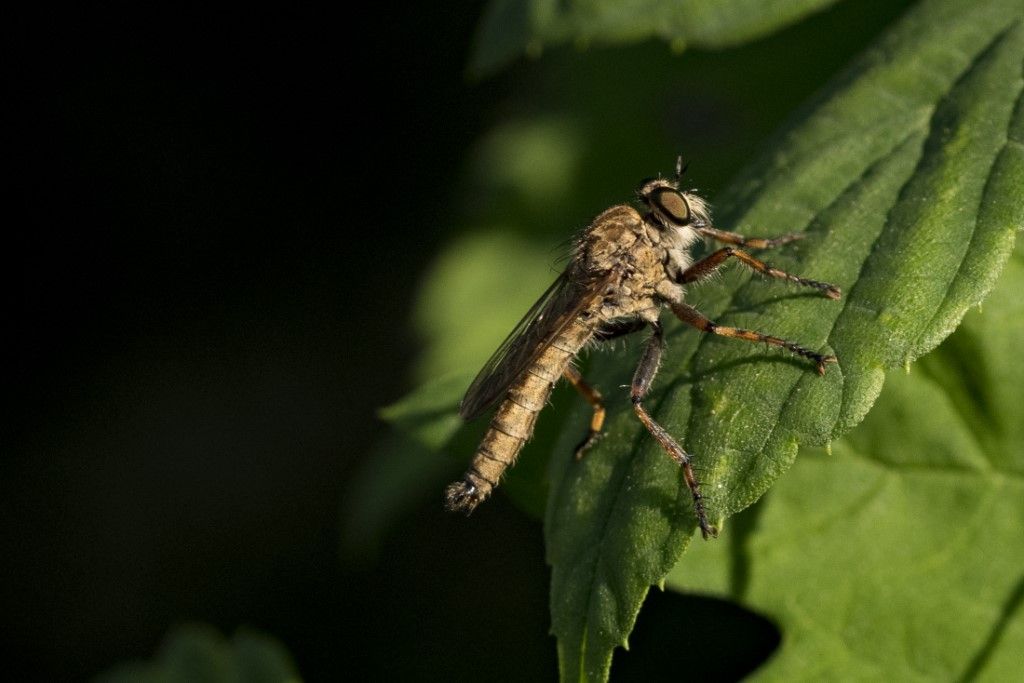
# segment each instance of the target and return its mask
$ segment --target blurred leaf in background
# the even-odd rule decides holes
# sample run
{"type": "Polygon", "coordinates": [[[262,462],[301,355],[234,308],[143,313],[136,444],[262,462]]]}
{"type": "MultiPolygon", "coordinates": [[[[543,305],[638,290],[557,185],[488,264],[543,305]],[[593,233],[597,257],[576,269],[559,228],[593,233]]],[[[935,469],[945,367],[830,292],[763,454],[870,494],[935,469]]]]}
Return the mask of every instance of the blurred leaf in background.
{"type": "Polygon", "coordinates": [[[97,683],[298,683],[301,679],[288,653],[279,642],[268,636],[249,629],[241,629],[228,641],[214,627],[198,624],[190,624],[178,628],[169,635],[153,661],[124,663],[97,677],[97,683]]]}
{"type": "MultiPolygon", "coordinates": [[[[386,515],[365,496],[360,530],[372,538],[407,498],[439,493],[441,482],[460,468],[452,457],[428,458],[432,450],[467,458],[473,450],[473,428],[429,417],[455,408],[468,378],[551,279],[558,245],[602,208],[623,200],[639,178],[668,170],[676,150],[695,160],[690,173],[715,200],[717,226],[759,236],[804,230],[809,238],[769,257],[774,266],[843,286],[844,300],[836,304],[734,274],[693,290],[694,302],[714,319],[783,336],[837,352],[841,364],[821,380],[808,368],[772,352],[671,327],[668,355],[650,403],[657,417],[698,459],[715,514],[722,519],[754,503],[794,461],[799,444],[827,444],[861,421],[881,391],[887,369],[908,364],[937,345],[991,286],[1012,248],[1015,230],[1024,222],[1021,81],[1024,9],[1016,0],[961,4],[946,0],[927,0],[915,6],[776,133],[751,162],[749,148],[834,68],[825,56],[864,44],[894,6],[848,3],[780,39],[722,55],[692,55],[684,62],[646,47],[548,56],[529,84],[529,105],[517,100],[507,118],[481,144],[463,182],[471,232],[453,242],[424,284],[417,321],[426,342],[421,381],[447,371],[464,373],[424,387],[385,413],[420,450],[401,446],[386,453],[394,504],[386,515]],[[723,193],[713,192],[743,159],[747,167],[723,193]]],[[[776,606],[789,598],[771,564],[760,580],[776,601],[711,581],[686,581],[691,562],[676,564],[693,530],[692,512],[673,465],[639,429],[618,387],[628,382],[636,360],[635,341],[596,356],[586,377],[604,389],[611,410],[606,439],[579,465],[566,458],[585,421],[585,408],[558,394],[542,417],[536,437],[502,487],[534,515],[549,490],[545,527],[552,578],[552,616],[563,679],[606,679],[614,648],[625,643],[649,586],[661,582],[673,567],[671,585],[718,591],[796,620],[776,606]]],[[[650,2],[633,13],[639,23],[608,22],[600,3],[575,5],[551,25],[528,18],[549,5],[496,3],[482,30],[475,68],[490,70],[536,41],[619,41],[654,34],[689,42],[700,32],[673,34],[650,2]],[[519,37],[490,38],[496,15],[525,10],[500,26],[525,28],[519,37]]],[[[757,566],[752,558],[737,570],[736,543],[755,544],[757,537],[739,522],[705,553],[718,557],[695,576],[745,576],[757,566]]],[[[803,608],[801,627],[786,622],[779,676],[815,677],[817,663],[788,646],[813,630],[814,614],[803,608]]],[[[780,26],[828,3],[789,3],[773,24],[732,2],[715,25],[732,16],[737,37],[752,26],[780,26]]],[[[811,505],[801,499],[789,515],[840,513],[845,494],[811,505]]],[[[802,588],[829,590],[835,567],[805,567],[802,588]]],[[[835,446],[836,457],[884,457],[850,437],[835,446]]],[[[991,625],[990,650],[1001,640],[1000,617],[988,606],[978,621],[991,625]]],[[[1004,571],[990,603],[1007,607],[1007,583],[1020,578],[1004,571]]],[[[950,675],[963,671],[963,647],[935,667],[950,675]]],[[[887,622],[885,600],[863,614],[857,624],[887,622]]],[[[869,533],[862,548],[847,547],[853,557],[876,557],[869,533]]],[[[823,671],[842,674],[843,659],[836,656],[823,671]]],[[[920,587],[933,598],[946,587],[920,587]]],[[[893,508],[911,509],[911,495],[893,508]]],[[[1007,528],[1024,524],[1020,511],[1007,528]]],[[[868,573],[863,586],[882,579],[868,573]]]]}
{"type": "Polygon", "coordinates": [[[471,61],[471,70],[478,75],[491,73],[521,54],[539,55],[544,46],[570,41],[580,44],[597,43],[619,43],[656,37],[667,40],[677,52],[687,47],[720,48],[741,44],[768,34],[832,4],[837,0],[684,0],[677,2],[653,0],[578,0],[569,4],[551,0],[493,0],[482,21],[476,50],[471,61]]]}

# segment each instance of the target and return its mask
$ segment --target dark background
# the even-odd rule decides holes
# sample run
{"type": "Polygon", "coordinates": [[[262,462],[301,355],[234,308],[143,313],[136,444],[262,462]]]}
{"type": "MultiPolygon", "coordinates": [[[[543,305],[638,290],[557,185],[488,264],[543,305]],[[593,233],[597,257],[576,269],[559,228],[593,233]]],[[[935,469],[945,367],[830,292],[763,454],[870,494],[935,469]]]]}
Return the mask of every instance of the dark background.
{"type": "MultiPolygon", "coordinates": [[[[129,658],[151,657],[174,624],[205,620],[229,634],[244,623],[282,640],[306,678],[543,679],[556,675],[554,643],[547,634],[546,577],[540,526],[499,495],[467,524],[445,516],[434,499],[398,523],[374,559],[348,564],[339,553],[339,518],[346,482],[385,431],[374,412],[410,389],[409,368],[419,340],[408,322],[418,278],[457,224],[459,181],[467,151],[541,66],[526,63],[478,84],[463,77],[480,2],[445,3],[443,17],[424,7],[382,9],[375,15],[209,10],[63,9],[11,20],[7,62],[15,71],[9,166],[15,177],[7,226],[17,296],[7,368],[11,415],[0,469],[3,639],[13,656],[4,668],[40,680],[82,679],[129,658]]],[[[644,607],[630,654],[615,660],[618,674],[650,680],[685,667],[732,678],[769,654],[778,636],[768,623],[717,602],[658,593],[644,607]]],[[[724,86],[778,92],[778,101],[730,113],[713,108],[684,120],[706,148],[737,134],[721,127],[722,116],[747,122],[737,147],[761,138],[897,11],[877,2],[847,4],[742,56],[755,65],[759,50],[783,52],[773,83],[753,71],[724,86]],[[831,50],[800,74],[802,44],[816,40],[831,50]]],[[[736,169],[705,164],[712,187],[736,169]]],[[[675,150],[662,150],[651,172],[668,167],[675,150]]]]}
{"type": "MultiPolygon", "coordinates": [[[[469,36],[480,8],[464,2],[424,34],[423,17],[401,11],[356,21],[346,14],[247,11],[63,10],[24,19],[13,35],[18,97],[14,202],[18,291],[15,348],[9,359],[14,414],[2,464],[4,641],[17,659],[4,667],[55,680],[95,674],[125,657],[150,656],[173,623],[206,620],[229,632],[246,623],[282,638],[310,679],[379,666],[394,617],[405,601],[394,589],[417,579],[411,566],[388,566],[385,576],[346,573],[337,556],[339,502],[346,473],[383,430],[373,411],[407,390],[406,367],[415,346],[406,321],[418,275],[444,236],[448,181],[479,126],[489,86],[469,88],[462,77],[469,36]]],[[[415,572],[446,571],[438,564],[415,572]]]]}

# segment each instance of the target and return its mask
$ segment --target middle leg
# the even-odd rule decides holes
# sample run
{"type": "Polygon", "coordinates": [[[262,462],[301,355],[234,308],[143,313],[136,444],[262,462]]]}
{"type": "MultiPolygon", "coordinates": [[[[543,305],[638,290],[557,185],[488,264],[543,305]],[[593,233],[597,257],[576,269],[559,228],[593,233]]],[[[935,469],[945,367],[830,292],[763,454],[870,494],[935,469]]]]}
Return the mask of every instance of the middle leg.
{"type": "Polygon", "coordinates": [[[833,355],[825,355],[819,354],[791,341],[747,329],[718,325],[694,308],[684,303],[672,303],[671,309],[679,319],[703,332],[725,337],[754,342],[763,342],[767,344],[783,348],[795,354],[816,361],[818,375],[825,375],[825,364],[830,363],[837,363],[837,358],[833,355]]]}
{"type": "Polygon", "coordinates": [[[800,277],[775,268],[740,249],[732,247],[725,247],[714,252],[705,258],[695,263],[680,274],[678,281],[682,284],[692,283],[705,279],[720,268],[727,259],[734,257],[752,270],[767,276],[792,282],[821,291],[823,295],[831,299],[840,299],[841,291],[837,286],[827,283],[800,277]]]}

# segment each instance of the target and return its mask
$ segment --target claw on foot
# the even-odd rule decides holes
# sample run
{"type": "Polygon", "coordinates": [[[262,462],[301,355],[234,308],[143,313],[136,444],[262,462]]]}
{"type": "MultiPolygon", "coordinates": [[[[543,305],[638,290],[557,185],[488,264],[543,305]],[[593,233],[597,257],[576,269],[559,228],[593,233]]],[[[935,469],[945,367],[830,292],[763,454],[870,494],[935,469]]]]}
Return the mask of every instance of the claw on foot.
{"type": "Polygon", "coordinates": [[[704,540],[707,540],[711,538],[718,538],[718,528],[712,525],[707,525],[702,523],[700,526],[701,533],[704,540]]]}
{"type": "Polygon", "coordinates": [[[818,362],[817,367],[817,371],[820,376],[824,376],[826,372],[826,364],[831,363],[838,363],[837,357],[833,355],[829,355],[821,358],[818,362]]]}
{"type": "Polygon", "coordinates": [[[592,430],[576,448],[574,451],[574,460],[578,462],[582,460],[585,455],[603,436],[603,432],[593,432],[592,430]]]}

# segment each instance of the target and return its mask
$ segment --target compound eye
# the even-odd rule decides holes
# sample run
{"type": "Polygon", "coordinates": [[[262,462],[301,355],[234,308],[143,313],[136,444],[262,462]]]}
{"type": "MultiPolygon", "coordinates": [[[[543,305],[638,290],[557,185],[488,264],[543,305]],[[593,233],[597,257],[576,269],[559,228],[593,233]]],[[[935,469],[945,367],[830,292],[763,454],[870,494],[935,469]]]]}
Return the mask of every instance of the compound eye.
{"type": "Polygon", "coordinates": [[[651,196],[650,200],[653,208],[662,220],[668,223],[679,226],[688,224],[691,219],[690,208],[684,196],[676,190],[666,188],[655,191],[651,196]]]}

